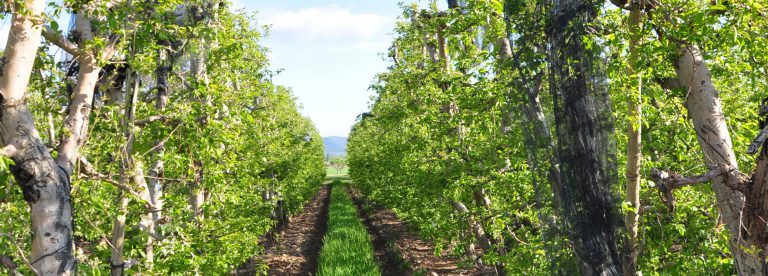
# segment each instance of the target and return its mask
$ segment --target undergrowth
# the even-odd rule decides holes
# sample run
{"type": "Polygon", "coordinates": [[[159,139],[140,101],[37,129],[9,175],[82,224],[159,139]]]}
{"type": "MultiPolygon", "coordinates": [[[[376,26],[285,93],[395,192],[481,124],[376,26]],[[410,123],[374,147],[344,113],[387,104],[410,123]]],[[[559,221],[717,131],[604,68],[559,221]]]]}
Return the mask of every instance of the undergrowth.
{"type": "Polygon", "coordinates": [[[380,275],[380,271],[374,258],[372,240],[357,215],[355,206],[346,193],[340,180],[336,180],[332,184],[331,200],[329,210],[328,230],[324,239],[324,245],[319,260],[318,275],[380,275]]]}

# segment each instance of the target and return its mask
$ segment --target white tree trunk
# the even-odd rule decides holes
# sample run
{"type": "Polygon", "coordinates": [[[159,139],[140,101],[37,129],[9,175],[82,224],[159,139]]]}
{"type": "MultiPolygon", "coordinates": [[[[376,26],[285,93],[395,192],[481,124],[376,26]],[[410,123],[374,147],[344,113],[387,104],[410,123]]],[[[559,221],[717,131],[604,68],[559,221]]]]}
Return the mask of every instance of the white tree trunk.
{"type": "Polygon", "coordinates": [[[46,2],[41,0],[25,0],[25,14],[14,14],[12,21],[0,77],[0,88],[2,96],[0,100],[0,138],[3,148],[2,153],[14,160],[15,164],[10,170],[23,190],[24,197],[30,207],[32,237],[30,261],[34,270],[41,275],[74,275],[75,266],[72,219],[72,206],[70,191],[69,175],[54,162],[34,125],[33,118],[25,104],[24,99],[41,36],[41,19],[46,2]]]}
{"type": "MultiPolygon", "coordinates": [[[[121,191],[117,200],[118,204],[117,209],[117,213],[114,220],[112,235],[112,255],[110,260],[111,272],[111,276],[121,276],[124,274],[125,262],[123,255],[124,249],[126,224],[127,208],[130,201],[130,198],[121,191]]],[[[122,182],[126,183],[128,179],[124,177],[122,182]]]]}
{"type": "MultiPolygon", "coordinates": [[[[57,163],[64,168],[70,173],[72,172],[76,161],[79,157],[79,149],[84,144],[88,134],[88,121],[92,106],[94,91],[96,87],[101,69],[97,64],[96,53],[89,51],[83,51],[76,56],[79,64],[79,71],[77,80],[70,104],[67,117],[64,122],[64,131],[58,151],[57,163]]],[[[90,19],[80,14],[76,16],[76,28],[81,37],[80,41],[91,41],[95,38],[90,19]]]]}
{"type": "MultiPolygon", "coordinates": [[[[711,74],[697,46],[690,45],[688,46],[681,46],[676,66],[679,83],[686,91],[686,106],[693,123],[704,158],[706,165],[711,168],[724,164],[738,169],[738,166],[719,97],[719,93],[712,83],[711,74]]],[[[761,260],[756,256],[746,252],[750,247],[741,236],[742,215],[741,211],[745,202],[745,196],[740,192],[726,186],[724,176],[719,176],[712,181],[712,186],[715,193],[722,220],[726,225],[729,231],[729,245],[734,258],[735,266],[739,275],[762,275],[766,270],[765,262],[761,260]]]]}
{"type": "Polygon", "coordinates": [[[642,75],[637,72],[636,64],[638,60],[638,45],[642,28],[643,12],[640,5],[632,6],[629,17],[630,45],[629,44],[628,73],[629,77],[633,79],[629,86],[627,106],[628,112],[628,131],[626,177],[626,200],[635,211],[627,211],[625,218],[625,225],[627,233],[626,255],[623,264],[623,271],[625,276],[637,275],[638,239],[638,231],[640,203],[640,174],[642,155],[641,141],[642,125],[642,75]]]}
{"type": "MultiPolygon", "coordinates": [[[[192,212],[192,220],[198,222],[204,219],[203,209],[202,209],[205,202],[205,191],[202,185],[204,174],[204,163],[195,156],[194,165],[194,172],[195,174],[193,182],[191,185],[191,192],[189,200],[189,204],[192,212]]],[[[190,62],[190,69],[195,80],[207,87],[209,83],[207,72],[205,56],[206,47],[200,46],[197,51],[192,53],[192,58],[190,62]]],[[[208,115],[204,113],[203,117],[199,119],[199,126],[204,127],[207,125],[208,115]]],[[[204,109],[208,104],[206,99],[201,97],[201,98],[196,99],[201,102],[204,109]]]]}

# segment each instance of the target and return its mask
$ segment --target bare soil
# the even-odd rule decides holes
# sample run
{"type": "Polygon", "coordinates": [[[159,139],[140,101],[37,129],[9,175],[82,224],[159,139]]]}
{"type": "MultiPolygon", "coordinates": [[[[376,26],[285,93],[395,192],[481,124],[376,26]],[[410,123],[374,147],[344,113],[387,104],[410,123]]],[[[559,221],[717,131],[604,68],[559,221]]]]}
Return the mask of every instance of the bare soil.
{"type": "MultiPolygon", "coordinates": [[[[358,214],[372,238],[375,256],[384,276],[435,275],[491,275],[491,271],[474,268],[459,268],[459,258],[451,256],[436,256],[434,244],[420,239],[417,233],[410,230],[405,222],[397,218],[394,212],[367,201],[362,194],[352,188],[346,188],[358,210],[358,214]]],[[[323,238],[327,230],[328,213],[331,185],[324,185],[317,194],[304,208],[303,212],[291,218],[285,229],[276,229],[274,233],[265,237],[261,243],[266,249],[263,255],[254,257],[233,274],[239,275],[256,275],[260,267],[269,266],[268,275],[316,275],[319,257],[323,244],[323,238]]]]}
{"type": "Polygon", "coordinates": [[[352,188],[347,188],[348,192],[357,206],[359,214],[369,233],[373,238],[375,255],[382,269],[382,275],[412,275],[416,274],[423,275],[490,275],[491,271],[474,268],[459,268],[460,259],[450,256],[436,256],[434,244],[420,239],[417,233],[410,231],[406,223],[398,218],[395,213],[390,210],[370,203],[365,200],[362,194],[352,188]]]}
{"type": "Polygon", "coordinates": [[[328,213],[331,185],[324,185],[311,201],[305,205],[303,212],[289,219],[288,225],[272,238],[266,238],[262,244],[266,250],[262,256],[255,257],[247,264],[236,272],[240,275],[254,275],[259,271],[258,266],[269,266],[268,275],[315,275],[318,265],[319,256],[323,243],[323,238],[327,230],[328,213]]]}

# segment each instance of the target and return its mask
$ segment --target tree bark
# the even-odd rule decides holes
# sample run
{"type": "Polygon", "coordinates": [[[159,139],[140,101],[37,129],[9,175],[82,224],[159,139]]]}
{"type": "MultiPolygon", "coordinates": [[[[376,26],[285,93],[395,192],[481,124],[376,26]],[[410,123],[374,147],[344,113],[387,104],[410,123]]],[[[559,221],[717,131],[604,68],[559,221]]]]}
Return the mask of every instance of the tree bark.
{"type": "MultiPolygon", "coordinates": [[[[79,156],[79,149],[85,142],[88,132],[88,121],[92,107],[94,93],[101,69],[97,64],[96,53],[89,51],[83,51],[81,49],[80,53],[76,55],[79,65],[79,70],[76,84],[71,100],[67,117],[64,122],[64,133],[58,148],[58,152],[57,163],[71,174],[79,156]]],[[[76,28],[81,37],[79,37],[81,42],[94,40],[94,33],[90,19],[81,13],[76,16],[76,28]]]]}
{"type": "MultiPolygon", "coordinates": [[[[712,83],[711,74],[698,48],[693,45],[682,45],[679,50],[677,59],[675,63],[679,82],[686,91],[686,106],[696,132],[699,144],[703,152],[706,165],[711,168],[723,165],[727,165],[738,170],[738,166],[719,97],[719,93],[712,83]]],[[[729,244],[734,260],[736,271],[741,275],[759,275],[768,273],[768,265],[755,255],[749,254],[746,250],[755,247],[747,241],[749,234],[741,231],[743,224],[742,218],[748,214],[741,212],[745,206],[745,198],[744,194],[727,186],[725,176],[719,176],[712,181],[712,186],[715,193],[722,220],[729,230],[729,244]]],[[[760,176],[760,164],[756,176],[760,176]]],[[[753,219],[744,219],[749,223],[753,219]]]]}
{"type": "MultiPolygon", "coordinates": [[[[517,40],[524,45],[517,45],[517,50],[513,55],[512,42],[506,37],[515,37],[510,29],[500,41],[500,46],[502,66],[510,67],[518,72],[518,76],[510,79],[515,89],[509,93],[524,93],[524,97],[527,101],[516,105],[510,104],[510,119],[518,112],[522,110],[524,143],[526,148],[528,164],[532,173],[531,178],[536,201],[534,206],[537,210],[539,220],[544,230],[542,236],[547,259],[550,263],[551,274],[564,275],[568,274],[568,264],[575,264],[570,257],[564,257],[562,243],[557,242],[560,228],[556,222],[559,216],[556,212],[562,209],[562,182],[560,178],[560,166],[556,149],[553,143],[552,135],[542,106],[539,97],[545,74],[544,70],[538,69],[537,59],[521,61],[521,55],[522,49],[529,48],[539,52],[546,52],[544,44],[540,41],[541,31],[536,23],[530,24],[515,22],[516,30],[521,34],[517,40]],[[556,213],[548,213],[545,208],[548,204],[549,198],[546,194],[545,180],[550,184],[549,190],[552,196],[552,204],[556,213]]],[[[505,9],[505,20],[509,21],[516,11],[505,9]]],[[[540,3],[535,6],[536,11],[542,10],[544,5],[540,3]]],[[[519,98],[512,94],[508,98],[513,99],[519,98]]],[[[508,22],[508,29],[512,26],[512,22],[508,22]]],[[[507,0],[504,4],[514,4],[507,0]]],[[[534,22],[538,19],[534,16],[534,22]]]]}
{"type": "Polygon", "coordinates": [[[638,53],[637,46],[641,36],[643,12],[638,2],[634,1],[629,16],[629,29],[630,35],[628,65],[628,76],[633,79],[629,86],[627,105],[628,115],[626,181],[626,200],[630,208],[625,214],[625,225],[627,236],[626,250],[623,262],[623,271],[625,276],[632,276],[637,275],[637,258],[639,253],[638,234],[640,199],[640,174],[642,155],[641,141],[642,125],[642,76],[637,69],[638,53]]]}
{"type": "MultiPolygon", "coordinates": [[[[121,151],[120,158],[120,164],[121,184],[128,187],[131,180],[131,175],[138,175],[137,172],[143,169],[140,163],[136,164],[132,158],[133,150],[135,113],[138,93],[138,76],[129,70],[124,87],[129,97],[129,101],[125,102],[125,107],[123,115],[122,126],[125,140],[125,144],[121,151]]],[[[120,276],[124,274],[125,264],[123,253],[125,238],[125,233],[127,210],[130,199],[121,191],[117,198],[118,208],[113,227],[112,240],[111,276],[120,276]]],[[[147,194],[147,188],[139,185],[135,186],[141,188],[141,195],[147,194]]],[[[144,182],[142,173],[142,179],[133,182],[144,182]]],[[[143,200],[148,198],[143,195],[143,200]]]]}
{"type": "Polygon", "coordinates": [[[11,29],[5,49],[0,77],[0,88],[2,95],[0,99],[0,138],[3,148],[2,153],[13,160],[15,164],[9,168],[23,192],[24,197],[30,208],[30,215],[32,227],[31,260],[32,267],[39,275],[71,275],[75,273],[75,268],[71,190],[68,173],[54,162],[34,125],[33,118],[24,102],[24,98],[29,82],[41,36],[41,19],[45,6],[45,1],[37,0],[27,0],[23,2],[24,12],[13,15],[11,29]]]}
{"type": "MultiPolygon", "coordinates": [[[[149,171],[148,188],[149,202],[151,206],[150,213],[146,219],[148,224],[147,226],[148,238],[145,247],[145,260],[147,269],[151,271],[154,263],[154,249],[155,237],[157,233],[156,224],[162,218],[163,198],[163,188],[162,183],[159,178],[163,175],[164,167],[164,148],[162,139],[157,139],[155,143],[154,147],[158,149],[153,155],[154,161],[149,171]]],[[[162,49],[158,51],[158,63],[156,71],[156,82],[157,90],[156,109],[158,113],[163,114],[169,100],[168,86],[167,79],[172,66],[167,49],[162,49]]]]}
{"type": "Polygon", "coordinates": [[[193,160],[193,166],[195,175],[190,187],[191,194],[188,200],[191,211],[191,221],[197,222],[201,222],[204,218],[203,207],[204,202],[205,204],[204,189],[202,188],[203,174],[203,163],[198,160],[193,160]]]}
{"type": "Polygon", "coordinates": [[[532,83],[527,83],[530,87],[522,88],[528,92],[528,104],[520,104],[519,109],[524,111],[523,120],[525,127],[523,131],[528,163],[532,172],[531,179],[534,190],[535,206],[540,223],[543,227],[542,240],[544,244],[546,258],[550,263],[551,272],[555,275],[567,275],[568,266],[563,265],[564,260],[560,253],[564,248],[556,242],[560,228],[557,223],[557,214],[548,213],[545,207],[547,203],[545,196],[545,179],[549,180],[550,188],[553,193],[553,206],[556,212],[562,206],[560,192],[561,186],[559,165],[551,138],[551,134],[546,121],[538,96],[542,81],[541,76],[535,76],[532,83]],[[540,163],[540,159],[549,159],[549,165],[540,163]]]}
{"type": "MultiPolygon", "coordinates": [[[[494,236],[484,231],[485,227],[482,223],[484,222],[480,220],[480,230],[483,232],[477,232],[478,235],[482,234],[485,238],[490,244],[489,248],[484,248],[484,250],[488,250],[495,249],[495,250],[499,256],[503,256],[507,254],[503,241],[503,239],[500,241],[493,237],[494,236]]],[[[492,213],[491,199],[484,188],[476,188],[473,193],[473,197],[477,206],[488,213],[492,213]]],[[[506,270],[503,262],[497,261],[494,267],[496,275],[502,276],[506,276],[506,270]]]]}
{"type": "Polygon", "coordinates": [[[78,76],[69,106],[68,113],[63,125],[64,132],[57,149],[58,155],[55,162],[71,174],[79,157],[80,148],[87,142],[89,119],[92,108],[95,90],[99,80],[99,75],[102,69],[98,64],[99,59],[109,60],[116,52],[117,39],[109,37],[109,34],[101,33],[99,38],[107,41],[106,45],[101,47],[88,47],[84,44],[93,42],[97,36],[93,26],[91,15],[97,7],[97,2],[83,3],[77,7],[78,13],[75,17],[76,30],[79,35],[79,40],[75,43],[47,28],[45,34],[46,39],[74,56],[78,62],[78,76]]]}
{"type": "MultiPolygon", "coordinates": [[[[463,215],[467,216],[467,220],[470,232],[474,235],[478,242],[481,248],[485,251],[490,250],[492,246],[491,242],[486,235],[483,227],[473,217],[466,205],[461,202],[455,201],[450,202],[453,207],[455,211],[463,215]]],[[[472,252],[473,257],[475,252],[472,252]]],[[[479,258],[475,261],[481,260],[479,258]]],[[[482,265],[482,262],[478,263],[482,265]]]]}
{"type": "Polygon", "coordinates": [[[611,187],[616,182],[615,147],[612,135],[613,130],[610,101],[599,54],[601,46],[586,43],[596,43],[587,32],[587,26],[595,20],[603,1],[579,0],[553,0],[552,15],[552,28],[549,32],[550,47],[551,89],[555,105],[555,118],[558,137],[558,148],[563,186],[563,213],[568,224],[572,244],[584,275],[620,275],[621,263],[616,243],[619,220],[611,187]]]}
{"type": "Polygon", "coordinates": [[[11,257],[4,255],[0,255],[0,265],[8,270],[14,275],[22,275],[19,271],[18,273],[18,268],[19,266],[15,263],[11,257]]]}
{"type": "MultiPolygon", "coordinates": [[[[117,199],[117,213],[114,219],[111,242],[112,246],[110,262],[110,274],[113,276],[121,276],[124,274],[125,262],[123,255],[124,249],[126,224],[127,208],[130,201],[130,198],[121,191],[120,192],[117,199]]],[[[129,181],[127,177],[123,177],[122,183],[126,183],[129,181]]]]}
{"type": "MultiPolygon", "coordinates": [[[[546,179],[549,181],[554,198],[554,204],[557,209],[562,205],[562,182],[560,178],[560,166],[557,152],[554,145],[550,129],[547,122],[539,97],[543,80],[544,72],[537,72],[529,73],[529,71],[519,67],[522,63],[518,56],[512,54],[511,44],[507,38],[502,38],[502,59],[511,64],[517,69],[520,76],[512,81],[517,91],[523,91],[527,100],[525,104],[520,105],[526,126],[526,130],[524,134],[526,137],[526,148],[528,155],[529,162],[534,173],[533,188],[541,194],[540,184],[539,186],[540,179],[546,179]],[[547,159],[550,167],[539,165],[538,159],[547,159]]],[[[522,47],[532,47],[543,50],[542,45],[526,45],[522,47]]],[[[539,202],[538,206],[543,208],[543,203],[539,202]]],[[[509,112],[514,114],[514,109],[509,112]]],[[[509,98],[515,98],[511,94],[509,98]]]]}
{"type": "MultiPolygon", "coordinates": [[[[203,206],[205,202],[205,191],[202,185],[204,177],[204,162],[195,156],[193,162],[194,172],[194,177],[190,187],[191,193],[188,200],[192,213],[192,220],[198,222],[204,219],[203,210],[203,206]]],[[[196,51],[192,53],[192,57],[190,61],[190,69],[196,82],[207,87],[209,83],[206,66],[205,53],[206,49],[200,45],[196,51]]],[[[201,127],[205,127],[207,125],[208,117],[207,113],[203,110],[203,114],[198,123],[201,127]]],[[[203,109],[208,105],[207,100],[201,97],[195,99],[201,103],[203,109]]]]}

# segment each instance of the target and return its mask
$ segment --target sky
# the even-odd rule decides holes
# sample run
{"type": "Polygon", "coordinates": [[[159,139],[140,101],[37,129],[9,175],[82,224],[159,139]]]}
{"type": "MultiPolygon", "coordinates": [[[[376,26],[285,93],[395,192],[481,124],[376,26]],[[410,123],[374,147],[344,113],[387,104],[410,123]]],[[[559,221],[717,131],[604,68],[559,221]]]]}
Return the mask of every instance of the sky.
{"type": "MultiPolygon", "coordinates": [[[[384,72],[391,61],[384,59],[393,37],[393,30],[401,10],[397,0],[234,0],[234,6],[257,12],[257,24],[270,26],[269,35],[261,43],[270,49],[271,70],[284,69],[273,80],[278,84],[291,87],[302,108],[301,112],[313,121],[323,136],[347,136],[358,115],[368,110],[370,100],[373,93],[368,89],[377,73],[384,72]]],[[[416,2],[423,6],[429,4],[427,0],[405,1],[416,2]]]]}
{"type": "MultiPolygon", "coordinates": [[[[368,110],[373,93],[368,89],[377,73],[384,72],[392,61],[384,59],[393,37],[393,30],[398,17],[402,12],[398,2],[417,3],[423,7],[429,4],[430,0],[232,0],[234,8],[257,13],[257,25],[269,25],[269,35],[260,42],[270,49],[270,69],[274,71],[281,70],[272,80],[278,84],[290,87],[297,98],[302,113],[313,121],[322,136],[347,136],[358,115],[368,110]]],[[[0,47],[4,48],[10,25],[7,18],[0,21],[0,47]]],[[[60,18],[60,26],[67,26],[68,16],[60,18]]],[[[438,0],[439,8],[445,9],[445,1],[438,0]]]]}

